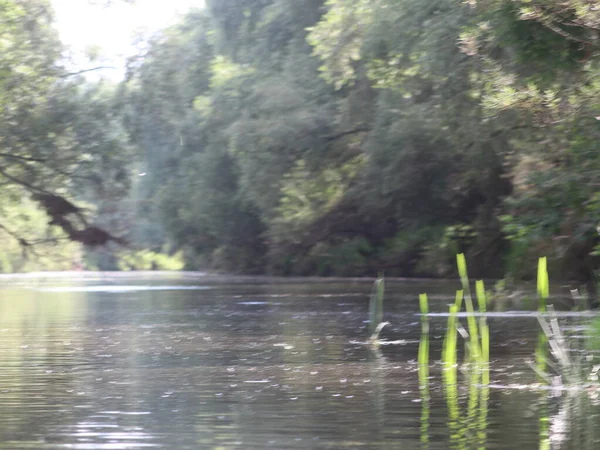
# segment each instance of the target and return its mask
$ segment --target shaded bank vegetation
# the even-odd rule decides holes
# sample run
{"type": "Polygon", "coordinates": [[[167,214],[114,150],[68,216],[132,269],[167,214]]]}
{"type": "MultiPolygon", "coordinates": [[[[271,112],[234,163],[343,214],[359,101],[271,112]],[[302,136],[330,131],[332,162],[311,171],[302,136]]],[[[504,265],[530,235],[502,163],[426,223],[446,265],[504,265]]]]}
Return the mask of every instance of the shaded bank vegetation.
{"type": "MultiPolygon", "coordinates": [[[[80,186],[72,176],[51,188],[77,203],[88,202],[97,225],[130,242],[132,250],[145,249],[153,255],[180,253],[187,268],[250,273],[341,275],[373,275],[382,268],[388,276],[451,276],[455,253],[466,252],[474,276],[533,277],[538,255],[549,254],[552,271],[565,278],[591,279],[595,265],[600,206],[599,185],[600,12],[581,0],[569,0],[554,7],[543,1],[507,0],[462,1],[450,0],[207,0],[205,10],[188,13],[178,24],[152,37],[141,56],[131,59],[127,78],[120,86],[91,85],[80,78],[75,88],[55,74],[50,91],[35,94],[46,101],[57,96],[56,85],[72,90],[58,99],[74,99],[91,115],[61,116],[73,131],[85,125],[92,131],[80,139],[99,159],[82,158],[86,171],[96,170],[106,189],[97,192],[80,186]],[[118,192],[119,170],[123,170],[123,192],[118,192]]],[[[123,267],[123,248],[88,252],[88,262],[102,268],[123,267]]],[[[44,179],[62,179],[49,172],[44,179]]]]}
{"type": "Polygon", "coordinates": [[[148,217],[158,217],[164,238],[177,248],[184,248],[189,266],[248,272],[360,275],[382,268],[390,275],[448,275],[456,252],[465,250],[477,275],[527,275],[540,253],[552,254],[564,277],[589,277],[596,240],[597,194],[598,74],[597,13],[575,2],[556,10],[528,2],[500,1],[481,2],[393,0],[363,1],[274,0],[264,1],[208,1],[207,11],[188,15],[182,24],[156,37],[128,84],[135,117],[134,140],[144,150],[144,191],[153,204],[146,209],[148,217]]]}

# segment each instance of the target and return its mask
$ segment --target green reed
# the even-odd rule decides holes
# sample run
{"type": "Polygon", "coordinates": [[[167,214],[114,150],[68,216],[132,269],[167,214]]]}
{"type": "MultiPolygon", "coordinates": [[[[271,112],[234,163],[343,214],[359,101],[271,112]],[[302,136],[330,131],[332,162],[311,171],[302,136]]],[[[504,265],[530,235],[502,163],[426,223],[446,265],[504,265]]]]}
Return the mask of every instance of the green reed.
{"type": "MultiPolygon", "coordinates": [[[[547,257],[543,257],[538,260],[537,283],[538,309],[538,313],[547,313],[547,300],[549,297],[549,277],[547,267],[547,257]]],[[[548,363],[548,347],[549,343],[548,336],[545,332],[538,333],[537,344],[536,343],[535,357],[538,374],[540,374],[541,381],[545,380],[543,374],[546,372],[548,363]]]]}
{"type": "MultiPolygon", "coordinates": [[[[462,289],[457,291],[454,303],[449,308],[447,326],[442,349],[442,379],[448,414],[448,424],[452,449],[486,448],[490,376],[489,368],[490,354],[490,332],[486,317],[487,309],[487,296],[483,281],[475,281],[475,291],[478,311],[476,312],[471,294],[466,263],[464,255],[457,255],[457,263],[462,289]],[[459,376],[458,365],[458,334],[464,337],[466,350],[462,372],[464,376],[459,376]],[[461,327],[458,315],[464,302],[468,332],[461,327]],[[465,404],[460,401],[460,392],[466,392],[465,404]]],[[[539,258],[538,266],[537,289],[539,320],[542,329],[536,346],[536,371],[548,382],[584,387],[588,390],[569,390],[565,398],[566,405],[578,419],[592,416],[586,406],[590,401],[587,394],[590,388],[596,386],[600,366],[594,366],[590,372],[583,361],[590,356],[573,350],[566,340],[552,306],[547,304],[550,292],[547,259],[539,258]],[[546,373],[551,367],[558,376],[552,377],[546,373]],[[549,312],[550,318],[544,317],[549,312]]],[[[422,401],[421,424],[421,437],[422,447],[429,447],[430,400],[429,395],[429,325],[428,318],[429,308],[427,296],[423,294],[419,296],[422,332],[419,348],[419,379],[422,401]]],[[[540,450],[547,450],[550,446],[550,420],[547,403],[543,403],[539,422],[540,450]]],[[[594,448],[594,440],[587,435],[579,437],[578,448],[594,448]]],[[[590,422],[586,429],[592,429],[594,423],[590,422]]]]}
{"type": "Polygon", "coordinates": [[[447,327],[442,350],[442,363],[446,366],[452,366],[457,364],[457,354],[458,350],[457,345],[457,334],[458,336],[457,327],[457,315],[458,311],[455,305],[450,306],[450,307],[447,327]]]}
{"type": "Polygon", "coordinates": [[[429,311],[428,302],[428,298],[426,294],[420,294],[419,299],[421,315],[421,336],[419,344],[418,363],[419,386],[421,397],[421,426],[420,433],[422,449],[429,448],[429,429],[430,407],[429,376],[429,320],[428,316],[429,311]]]}
{"type": "Polygon", "coordinates": [[[547,257],[540,257],[538,263],[537,282],[538,304],[538,310],[545,313],[547,306],[547,300],[549,297],[549,279],[547,267],[547,257]]]}
{"type": "MultiPolygon", "coordinates": [[[[487,320],[484,314],[487,312],[487,301],[484,283],[481,279],[476,282],[476,288],[479,310],[481,314],[479,321],[479,329],[481,337],[481,356],[480,363],[489,363],[490,351],[490,344],[489,327],[487,323],[487,320]]],[[[489,369],[484,374],[487,378],[487,383],[484,381],[485,384],[489,384],[489,369]]]]}
{"type": "Polygon", "coordinates": [[[462,306],[462,301],[464,293],[465,292],[461,289],[462,290],[457,290],[455,298],[455,303],[454,303],[457,308],[457,309],[459,312],[462,306]]]}
{"type": "MultiPolygon", "coordinates": [[[[584,387],[595,393],[600,387],[597,382],[600,366],[594,363],[594,354],[585,349],[585,339],[589,341],[589,337],[568,339],[568,337],[561,328],[558,318],[553,306],[546,303],[549,297],[549,280],[546,257],[539,259],[538,266],[537,292],[538,296],[538,320],[541,330],[538,335],[535,353],[535,363],[532,367],[538,375],[540,381],[549,384],[558,389],[568,386],[573,389],[569,390],[566,397],[570,397],[573,392],[583,392],[584,387]]],[[[579,291],[572,291],[574,298],[579,298],[579,291]]],[[[573,394],[575,400],[579,401],[578,396],[573,394]]]]}
{"type": "MultiPolygon", "coordinates": [[[[487,298],[483,281],[476,281],[477,310],[476,312],[471,294],[466,262],[464,255],[460,253],[457,257],[457,264],[462,286],[456,293],[455,301],[449,308],[448,320],[442,348],[442,378],[448,413],[448,424],[450,431],[450,438],[455,448],[469,448],[474,444],[481,448],[485,448],[488,411],[489,383],[490,334],[485,314],[487,310],[487,298]],[[465,380],[468,394],[465,412],[461,410],[459,399],[458,346],[459,328],[465,339],[465,355],[466,369],[465,380]],[[468,334],[460,325],[458,315],[464,303],[467,316],[468,334]],[[478,319],[476,317],[477,311],[480,315],[478,319]]],[[[422,335],[419,347],[419,372],[420,386],[428,386],[425,381],[428,375],[429,341],[429,324],[426,316],[429,312],[426,295],[420,295],[422,335]]],[[[429,403],[424,403],[422,411],[422,429],[421,437],[423,443],[425,425],[423,417],[429,417],[429,403]]]]}
{"type": "Polygon", "coordinates": [[[478,360],[481,358],[481,353],[479,339],[479,332],[475,317],[475,312],[471,295],[470,286],[468,275],[466,262],[464,254],[457,254],[457,265],[460,278],[464,293],[464,299],[467,316],[467,321],[470,339],[469,346],[471,354],[473,359],[478,360]]]}
{"type": "Polygon", "coordinates": [[[429,326],[427,314],[428,314],[428,298],[426,294],[421,294],[419,298],[420,300],[421,322],[422,332],[419,347],[418,359],[420,380],[424,380],[428,378],[429,374],[429,326]]]}
{"type": "Polygon", "coordinates": [[[458,386],[457,361],[457,319],[456,315],[458,311],[456,305],[452,305],[450,308],[446,333],[442,350],[442,378],[448,413],[448,424],[450,431],[450,437],[452,441],[457,442],[462,440],[463,429],[460,425],[460,412],[458,386]]]}
{"type": "Polygon", "coordinates": [[[456,339],[457,341],[456,330],[458,325],[458,321],[456,315],[460,310],[464,301],[467,316],[468,332],[468,338],[466,345],[468,348],[468,361],[474,363],[488,363],[490,346],[489,335],[489,329],[485,315],[487,311],[487,298],[483,281],[480,280],[476,282],[476,290],[478,309],[480,314],[479,321],[476,320],[476,313],[471,295],[470,286],[465,258],[463,253],[457,256],[457,264],[462,286],[462,289],[457,291],[454,304],[450,308],[450,313],[446,335],[444,339],[442,361],[456,363],[457,353],[456,339]]]}

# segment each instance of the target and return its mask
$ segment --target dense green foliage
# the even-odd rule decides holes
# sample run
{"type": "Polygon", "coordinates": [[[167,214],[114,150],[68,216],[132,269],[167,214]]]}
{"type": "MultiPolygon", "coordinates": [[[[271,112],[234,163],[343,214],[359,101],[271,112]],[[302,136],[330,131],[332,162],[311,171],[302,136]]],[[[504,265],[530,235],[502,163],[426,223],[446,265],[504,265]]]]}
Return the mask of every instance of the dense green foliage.
{"type": "Polygon", "coordinates": [[[52,26],[52,11],[45,0],[5,0],[0,2],[0,105],[0,181],[2,188],[0,199],[0,240],[2,244],[1,271],[59,268],[69,268],[81,258],[81,244],[100,245],[114,238],[110,233],[92,224],[95,205],[110,197],[126,193],[129,189],[129,174],[127,167],[134,155],[122,121],[122,114],[114,101],[114,86],[86,83],[82,77],[68,72],[61,63],[62,47],[52,26]]]}
{"type": "Polygon", "coordinates": [[[129,126],[135,143],[142,151],[143,177],[136,193],[141,204],[139,238],[155,249],[184,249],[187,266],[257,273],[361,275],[383,268],[390,275],[445,275],[451,273],[454,254],[466,250],[478,275],[528,275],[538,254],[551,254],[566,278],[591,276],[600,198],[597,193],[599,112],[598,28],[600,17],[587,1],[571,0],[554,7],[543,1],[373,0],[208,0],[206,10],[191,13],[178,25],[156,36],[141,64],[134,68],[126,85],[131,101],[129,126]]]}
{"type": "MultiPolygon", "coordinates": [[[[140,58],[132,59],[127,78],[120,86],[96,85],[66,74],[57,62],[60,51],[48,25],[49,19],[43,1],[3,2],[4,16],[25,15],[1,25],[11,47],[2,54],[2,136],[6,151],[0,155],[0,173],[9,184],[1,201],[12,208],[24,194],[40,188],[89,205],[97,225],[133,243],[127,257],[116,247],[88,253],[88,261],[101,268],[158,267],[162,255],[180,252],[187,268],[252,273],[346,275],[376,274],[445,276],[452,273],[454,254],[465,251],[477,276],[533,276],[538,255],[548,254],[550,267],[566,278],[590,279],[595,267],[600,206],[600,163],[598,148],[600,128],[600,13],[584,0],[568,0],[556,4],[538,0],[207,0],[205,9],[190,12],[178,24],[153,36],[140,58]],[[44,158],[44,164],[14,157],[44,158]]],[[[178,266],[177,257],[166,266],[178,266]]]]}

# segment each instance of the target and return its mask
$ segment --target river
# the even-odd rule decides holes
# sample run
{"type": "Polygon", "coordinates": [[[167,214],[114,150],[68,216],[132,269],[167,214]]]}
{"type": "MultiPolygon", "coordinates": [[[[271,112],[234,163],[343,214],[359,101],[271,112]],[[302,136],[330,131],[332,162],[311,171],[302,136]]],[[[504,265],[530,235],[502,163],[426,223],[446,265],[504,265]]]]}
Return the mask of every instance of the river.
{"type": "MultiPolygon", "coordinates": [[[[491,387],[457,388],[458,414],[451,408],[440,375],[439,353],[447,319],[442,315],[431,317],[431,366],[426,397],[419,383],[417,357],[421,327],[418,314],[418,293],[429,292],[432,312],[444,313],[453,300],[456,283],[428,281],[389,281],[386,286],[385,319],[392,324],[384,329],[381,337],[396,342],[374,349],[366,344],[369,295],[373,280],[345,280],[238,278],[211,277],[198,274],[84,274],[5,277],[0,280],[0,449],[168,449],[414,449],[479,448],[502,449],[598,448],[600,434],[592,431],[600,425],[600,410],[594,394],[580,393],[573,395],[534,388],[538,377],[528,365],[534,354],[540,326],[533,314],[491,314],[491,387]],[[472,393],[485,388],[485,405],[472,403],[472,393]]],[[[565,323],[573,333],[586,328],[592,316],[565,323]]]]}

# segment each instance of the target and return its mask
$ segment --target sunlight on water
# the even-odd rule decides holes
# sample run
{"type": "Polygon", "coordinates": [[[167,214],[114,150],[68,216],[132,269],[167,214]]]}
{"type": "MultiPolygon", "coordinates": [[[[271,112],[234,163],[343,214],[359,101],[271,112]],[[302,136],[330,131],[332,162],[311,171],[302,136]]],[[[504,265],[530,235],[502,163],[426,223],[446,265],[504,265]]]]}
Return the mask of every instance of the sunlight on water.
{"type": "Polygon", "coordinates": [[[175,291],[198,290],[207,290],[212,288],[205,286],[158,286],[136,285],[95,285],[93,286],[68,286],[33,288],[30,289],[40,292],[96,292],[119,293],[146,291],[175,291]]]}

